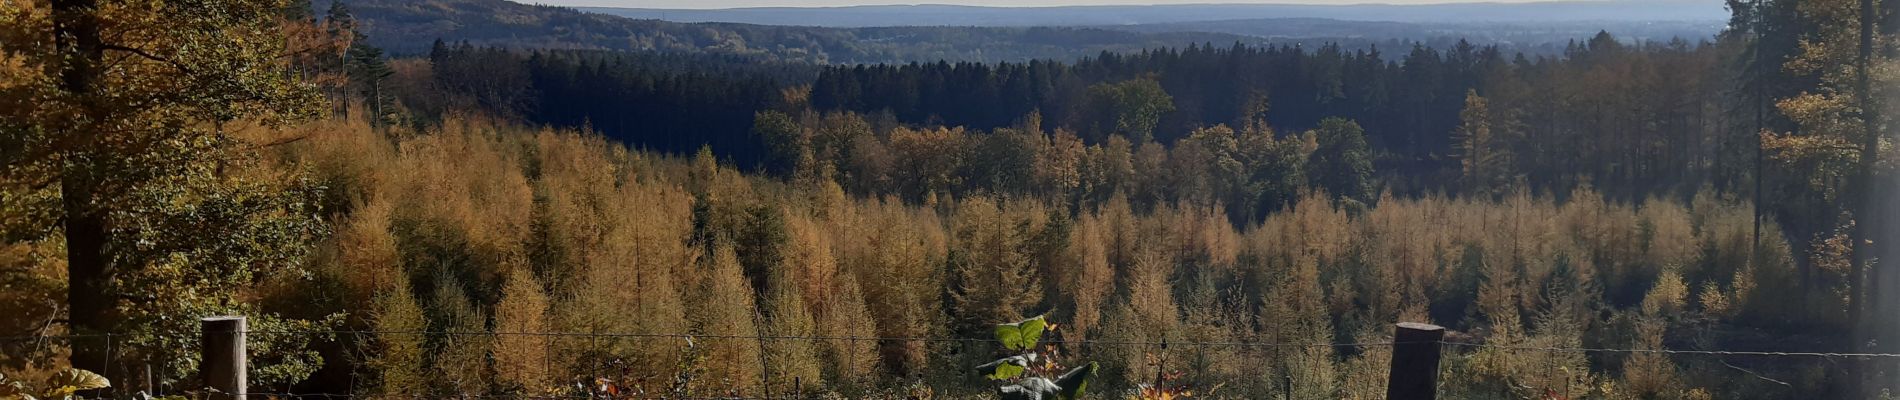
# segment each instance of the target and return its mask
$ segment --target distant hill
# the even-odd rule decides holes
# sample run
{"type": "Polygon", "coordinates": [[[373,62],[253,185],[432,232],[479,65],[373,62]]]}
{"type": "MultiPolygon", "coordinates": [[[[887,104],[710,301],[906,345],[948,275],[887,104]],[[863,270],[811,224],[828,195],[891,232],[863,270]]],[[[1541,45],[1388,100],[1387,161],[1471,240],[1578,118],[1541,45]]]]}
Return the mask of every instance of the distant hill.
{"type": "Polygon", "coordinates": [[[1424,23],[1599,21],[1608,23],[1670,21],[1726,21],[1729,15],[1721,0],[1585,0],[1526,3],[1472,3],[1409,5],[1364,4],[1360,5],[1228,4],[1128,6],[1010,7],[983,7],[944,5],[905,5],[804,8],[751,8],[700,10],[621,8],[580,8],[585,11],[628,17],[685,22],[722,22],[796,26],[848,27],[893,26],[982,26],[986,27],[1135,25],[1254,19],[1313,18],[1355,21],[1376,21],[1424,23]]]}
{"type": "MultiPolygon", "coordinates": [[[[702,11],[740,15],[779,15],[786,23],[808,15],[811,25],[832,21],[918,21],[916,13],[942,12],[931,26],[887,27],[834,27],[767,25],[725,22],[683,22],[629,18],[562,7],[525,4],[503,0],[348,0],[370,43],[399,54],[423,54],[436,39],[510,48],[583,49],[710,53],[819,64],[894,63],[949,61],[999,62],[1038,59],[1071,60],[1104,52],[1128,52],[1193,44],[1306,45],[1337,43],[1346,48],[1401,47],[1415,41],[1438,47],[1468,37],[1477,45],[1503,44],[1506,50],[1548,55],[1562,50],[1565,43],[1605,28],[1625,38],[1662,40],[1670,37],[1707,38],[1720,29],[1720,22],[1635,21],[1641,19],[1700,14],[1687,8],[1671,8],[1675,0],[1655,0],[1638,8],[1646,12],[1611,22],[1568,21],[1495,23],[1465,22],[1381,22],[1314,18],[1230,19],[1273,11],[1323,10],[1337,16],[1347,9],[1360,18],[1392,17],[1396,19],[1502,18],[1528,13],[1574,9],[1573,18],[1599,15],[1607,4],[1633,4],[1624,2],[1538,4],[1537,8],[1518,5],[1359,6],[1212,6],[1086,7],[1014,9],[944,6],[904,6],[821,9],[749,9],[702,11]],[[957,27],[962,24],[1045,21],[1055,14],[1070,15],[1057,22],[1096,22],[1095,26],[1026,27],[1022,26],[957,27]],[[1154,21],[1226,16],[1224,20],[1185,22],[1154,21]],[[1000,16],[1000,11],[1020,11],[1020,16],[1000,16]],[[1144,22],[1140,24],[1110,24],[1101,21],[1144,22]],[[894,16],[882,20],[869,16],[881,13],[894,16]]],[[[312,2],[318,10],[328,9],[329,0],[312,2]]],[[[641,16],[638,10],[615,13],[641,16]]]]}
{"type": "Polygon", "coordinates": [[[1497,45],[1515,51],[1537,54],[1555,54],[1563,51],[1570,41],[1585,39],[1601,31],[1608,31],[1624,42],[1664,42],[1680,38],[1692,43],[1705,39],[1711,39],[1725,27],[1725,21],[1550,21],[1533,23],[1523,22],[1442,22],[1420,23],[1358,21],[1312,18],[1276,18],[1110,26],[1101,28],[1147,33],[1215,32],[1284,40],[1319,39],[1345,42],[1364,41],[1376,42],[1396,40],[1435,43],[1463,39],[1479,45],[1497,45]]]}
{"type": "MultiPolygon", "coordinates": [[[[1071,59],[1107,51],[1124,52],[1163,47],[1179,47],[1194,43],[1267,43],[1265,39],[1230,34],[1185,32],[1147,33],[1083,27],[1012,27],[966,28],[938,27],[840,28],[777,26],[729,23],[686,23],[619,17],[559,7],[521,4],[504,0],[357,0],[344,3],[353,11],[370,43],[398,54],[426,53],[436,39],[502,47],[700,52],[753,56],[766,59],[826,63],[899,63],[917,61],[1021,61],[1031,59],[1071,59]]],[[[329,1],[316,1],[311,5],[319,10],[328,9],[329,1]]]]}

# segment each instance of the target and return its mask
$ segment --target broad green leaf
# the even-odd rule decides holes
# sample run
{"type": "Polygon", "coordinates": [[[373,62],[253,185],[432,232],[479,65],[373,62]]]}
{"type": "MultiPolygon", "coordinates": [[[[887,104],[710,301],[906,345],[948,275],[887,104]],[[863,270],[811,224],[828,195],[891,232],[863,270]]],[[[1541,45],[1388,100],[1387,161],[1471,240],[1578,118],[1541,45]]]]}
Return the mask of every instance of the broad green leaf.
{"type": "Polygon", "coordinates": [[[1021,375],[1026,369],[1023,367],[1005,363],[995,366],[992,373],[985,376],[992,380],[1002,380],[1011,379],[1021,375]]]}
{"type": "MultiPolygon", "coordinates": [[[[98,389],[110,387],[109,380],[99,374],[76,368],[69,368],[59,372],[49,379],[46,386],[56,388],[62,391],[70,389],[66,394],[70,394],[79,391],[98,389]]],[[[48,396],[52,398],[61,396],[48,396]]]]}
{"type": "Polygon", "coordinates": [[[1020,322],[1005,324],[999,324],[995,329],[996,339],[1002,343],[1006,349],[1019,351],[1033,348],[1039,340],[1047,324],[1044,316],[1037,316],[1020,322]]]}
{"type": "Polygon", "coordinates": [[[993,380],[1002,380],[1011,379],[1019,376],[1026,370],[1027,366],[1035,361],[1036,355],[1032,353],[1000,359],[978,366],[977,371],[983,374],[987,378],[993,380]]]}
{"type": "Polygon", "coordinates": [[[1085,391],[1088,383],[1097,372],[1099,365],[1091,361],[1088,365],[1082,366],[1065,373],[1056,379],[1055,384],[1060,388],[1057,398],[1061,400],[1071,400],[1078,399],[1085,391]]]}

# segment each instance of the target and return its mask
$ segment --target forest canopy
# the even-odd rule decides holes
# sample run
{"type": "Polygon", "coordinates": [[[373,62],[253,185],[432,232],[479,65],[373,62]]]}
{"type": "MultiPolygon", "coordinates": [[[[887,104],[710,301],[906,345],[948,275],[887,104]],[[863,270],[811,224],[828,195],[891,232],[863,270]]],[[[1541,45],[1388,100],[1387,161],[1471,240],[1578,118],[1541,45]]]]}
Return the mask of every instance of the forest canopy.
{"type": "MultiPolygon", "coordinates": [[[[528,9],[590,41],[592,29],[632,29],[678,40],[617,51],[562,38],[540,48],[386,38],[429,49],[426,57],[388,57],[348,7],[272,2],[0,2],[0,316],[0,354],[0,374],[36,382],[77,366],[120,384],[111,395],[200,393],[195,319],[218,313],[253,317],[252,378],[258,392],[433,397],[766,396],[794,391],[845,398],[958,398],[996,393],[971,371],[1010,351],[989,340],[998,325],[1028,319],[1051,324],[1042,349],[1062,359],[1024,369],[1088,366],[1091,396],[1187,394],[1221,398],[1379,398],[1386,386],[1392,322],[1428,322],[1450,329],[1439,392],[1450,398],[1866,398],[1893,388],[1891,360],[1861,357],[1735,357],[1723,352],[1894,353],[1900,278],[1877,262],[1892,251],[1893,146],[1885,116],[1892,107],[1895,2],[1829,0],[1733,2],[1731,31],[1708,39],[1626,43],[1607,31],[1575,42],[1561,55],[1531,56],[1468,43],[1392,48],[1205,43],[1097,54],[1068,61],[816,64],[728,47],[755,34],[797,40],[792,28],[751,26],[671,37],[668,23],[598,19],[551,6],[528,9]]],[[[446,12],[435,0],[408,11],[446,12]]]]}

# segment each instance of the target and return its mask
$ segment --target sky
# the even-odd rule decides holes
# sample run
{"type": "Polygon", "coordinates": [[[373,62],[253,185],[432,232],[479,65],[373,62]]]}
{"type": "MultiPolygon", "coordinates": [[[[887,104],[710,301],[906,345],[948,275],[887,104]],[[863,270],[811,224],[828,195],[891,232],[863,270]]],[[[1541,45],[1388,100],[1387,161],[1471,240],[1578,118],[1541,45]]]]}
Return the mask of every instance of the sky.
{"type": "Polygon", "coordinates": [[[1471,2],[1507,2],[1516,3],[1550,1],[1555,0],[1252,0],[1015,0],[761,0],[513,0],[518,2],[568,6],[689,9],[710,9],[752,7],[827,7],[865,5],[911,4],[948,4],[982,6],[1022,7],[1041,6],[1112,5],[1186,4],[1231,3],[1294,4],[1362,4],[1369,3],[1392,4],[1433,4],[1471,2]]]}

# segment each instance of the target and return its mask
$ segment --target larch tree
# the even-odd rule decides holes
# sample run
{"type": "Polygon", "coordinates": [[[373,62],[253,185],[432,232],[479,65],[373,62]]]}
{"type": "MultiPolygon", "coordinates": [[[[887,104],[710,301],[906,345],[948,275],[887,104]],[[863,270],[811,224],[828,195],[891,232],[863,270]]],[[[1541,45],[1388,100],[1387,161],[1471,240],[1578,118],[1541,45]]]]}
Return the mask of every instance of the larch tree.
{"type": "MultiPolygon", "coordinates": [[[[1111,327],[1103,326],[1104,338],[1110,341],[1156,343],[1167,341],[1181,342],[1180,318],[1169,279],[1174,269],[1168,258],[1151,249],[1138,256],[1128,272],[1126,297],[1111,307],[1107,320],[1116,321],[1111,327]]],[[[1152,346],[1115,346],[1102,350],[1111,355],[1111,362],[1120,366],[1125,379],[1131,383],[1145,381],[1160,374],[1156,362],[1171,355],[1168,351],[1152,346]]]]}
{"type": "MultiPolygon", "coordinates": [[[[877,323],[872,325],[877,335],[885,337],[924,337],[947,334],[942,295],[946,288],[945,255],[949,240],[942,229],[943,221],[928,209],[911,209],[894,200],[867,202],[859,224],[844,230],[845,238],[835,241],[843,250],[838,252],[841,268],[853,275],[864,296],[864,302],[877,323]]],[[[879,341],[877,343],[887,369],[901,375],[920,372],[929,367],[930,355],[923,341],[879,341]]]]}
{"type": "MultiPolygon", "coordinates": [[[[1070,201],[1078,188],[1084,187],[1083,167],[1088,151],[1079,137],[1069,130],[1056,130],[1048,139],[1047,145],[1040,147],[1041,151],[1035,158],[1035,186],[1044,191],[1044,197],[1059,202],[1070,201]]],[[[1040,121],[1040,114],[1035,114],[1036,120],[1040,121]]]]}
{"type": "Polygon", "coordinates": [[[1069,287],[1063,288],[1063,294],[1069,297],[1071,319],[1069,328],[1063,332],[1069,340],[1085,340],[1101,319],[1102,308],[1115,289],[1115,273],[1109,262],[1109,239],[1105,233],[1106,227],[1092,214],[1084,213],[1077,224],[1075,234],[1069,238],[1068,256],[1075,261],[1075,269],[1063,272],[1073,275],[1065,281],[1069,287]]]}
{"type": "MultiPolygon", "coordinates": [[[[273,125],[311,115],[319,109],[317,93],[288,70],[281,0],[251,0],[203,2],[37,0],[0,3],[0,54],[12,68],[0,95],[0,185],[10,192],[32,193],[19,205],[55,216],[48,230],[64,241],[69,325],[71,333],[127,335],[126,351],[148,361],[182,359],[190,344],[167,343],[153,331],[190,329],[195,319],[159,317],[250,312],[232,294],[261,275],[297,266],[309,237],[318,227],[309,209],[310,191],[279,175],[257,172],[249,157],[258,147],[291,139],[242,134],[234,128],[247,124],[273,125]]],[[[106,373],[106,360],[115,358],[101,346],[82,346],[72,358],[76,366],[106,373]]],[[[180,376],[192,365],[162,361],[180,376]]],[[[130,363],[114,363],[126,371],[137,367],[130,363]]]]}
{"type": "Polygon", "coordinates": [[[876,322],[865,302],[863,293],[854,277],[846,273],[838,278],[835,292],[827,297],[817,317],[817,330],[825,339],[822,343],[822,352],[825,368],[825,380],[849,388],[868,383],[878,365],[877,344],[875,340],[865,340],[877,336],[876,322]]]}
{"type": "MultiPolygon", "coordinates": [[[[1896,276],[1874,266],[1885,203],[1889,202],[1876,187],[1883,174],[1881,148],[1891,142],[1881,117],[1887,106],[1880,100],[1889,98],[1895,79],[1888,29],[1878,0],[1795,0],[1801,24],[1814,27],[1800,37],[1800,50],[1783,65],[1785,74],[1819,77],[1815,85],[1792,97],[1780,99],[1776,108],[1799,128],[1791,133],[1764,132],[1761,139],[1767,162],[1777,168],[1806,171],[1805,194],[1825,199],[1824,209],[1839,213],[1831,224],[1846,231],[1851,249],[1851,265],[1847,276],[1847,310],[1854,334],[1850,343],[1886,342],[1874,337],[1875,325],[1892,325],[1871,312],[1879,305],[1869,297],[1878,293],[1869,282],[1893,281],[1896,276]]],[[[1849,362],[1850,373],[1861,376],[1860,361],[1849,362]]]]}
{"type": "Polygon", "coordinates": [[[370,327],[375,333],[370,343],[366,343],[364,347],[375,350],[365,363],[375,374],[376,380],[366,388],[374,393],[399,396],[423,393],[428,387],[428,376],[426,372],[426,337],[420,333],[428,329],[424,311],[411,293],[406,274],[395,274],[394,279],[378,289],[370,305],[370,327]]]}
{"type": "MultiPolygon", "coordinates": [[[[1653,287],[1647,292],[1639,309],[1632,316],[1634,346],[1641,350],[1663,350],[1663,342],[1667,327],[1683,311],[1689,291],[1678,272],[1671,268],[1663,272],[1653,287]]],[[[1636,353],[1623,360],[1624,380],[1635,394],[1646,397],[1670,396],[1681,389],[1677,367],[1668,357],[1654,353],[1636,353]]]]}
{"type": "Polygon", "coordinates": [[[442,274],[435,280],[434,297],[430,303],[432,325],[430,331],[436,333],[431,354],[433,373],[431,379],[439,389],[449,396],[468,396],[485,394],[492,377],[488,372],[487,358],[491,339],[474,333],[485,332],[486,314],[470,299],[460,280],[449,274],[442,274]]]}
{"type": "Polygon", "coordinates": [[[1132,144],[1122,136],[1115,135],[1109,137],[1105,143],[1088,147],[1081,173],[1082,185],[1081,189],[1089,203],[1100,203],[1119,193],[1123,193],[1132,183],[1136,172],[1134,162],[1132,144]]]}
{"type": "Polygon", "coordinates": [[[818,334],[811,311],[807,309],[800,287],[795,282],[782,281],[771,287],[766,299],[765,327],[762,332],[769,338],[763,340],[763,349],[765,353],[767,388],[774,392],[788,392],[795,386],[822,387],[820,367],[814,345],[815,341],[808,339],[818,334]]]}
{"type": "Polygon", "coordinates": [[[1292,398],[1312,398],[1335,397],[1337,373],[1333,364],[1334,353],[1333,348],[1319,345],[1332,343],[1334,328],[1325,301],[1326,295],[1320,279],[1319,261],[1313,252],[1303,252],[1292,259],[1290,269],[1277,278],[1268,290],[1260,317],[1262,333],[1269,341],[1300,344],[1291,348],[1269,350],[1276,354],[1268,355],[1279,362],[1278,376],[1270,375],[1266,378],[1279,378],[1292,385],[1282,389],[1294,394],[1292,398]]]}
{"type": "Polygon", "coordinates": [[[497,383],[505,388],[529,394],[536,394],[551,387],[547,369],[550,360],[547,316],[549,300],[538,281],[527,270],[517,269],[509,272],[502,289],[501,298],[495,309],[492,354],[497,383]]]}
{"type": "Polygon", "coordinates": [[[1460,174],[1465,192],[1475,196],[1496,196],[1511,183],[1510,155],[1500,136],[1487,100],[1472,89],[1466,93],[1465,107],[1460,114],[1462,124],[1453,132],[1455,156],[1459,162],[1460,174]]]}
{"type": "MultiPolygon", "coordinates": [[[[686,288],[674,272],[698,264],[696,251],[685,243],[691,231],[690,220],[691,197],[681,187],[628,183],[612,193],[611,200],[599,203],[605,228],[599,245],[586,248],[592,252],[579,267],[581,272],[569,295],[558,297],[554,311],[559,331],[601,334],[677,334],[688,331],[686,288]]],[[[626,372],[621,378],[634,381],[663,382],[673,378],[685,349],[680,342],[664,340],[609,340],[605,343],[557,342],[574,372],[595,373],[616,360],[624,360],[626,372]]]]}
{"type": "Polygon", "coordinates": [[[1029,306],[1037,304],[1042,296],[1041,280],[1025,246],[1033,228],[994,201],[984,198],[971,198],[961,203],[955,221],[951,265],[956,285],[951,294],[958,323],[963,327],[979,331],[999,322],[1020,320],[1029,306]]]}
{"type": "Polygon", "coordinates": [[[825,311],[826,295],[834,292],[837,268],[824,234],[807,218],[788,211],[781,211],[788,216],[783,223],[785,242],[782,246],[782,262],[769,270],[770,278],[765,301],[767,325],[764,330],[767,335],[776,337],[765,342],[768,363],[767,378],[774,389],[782,391],[795,385],[817,387],[822,383],[819,353],[823,343],[815,340],[782,338],[806,338],[821,336],[818,316],[825,311]]]}
{"type": "MultiPolygon", "coordinates": [[[[820,223],[806,217],[793,214],[785,223],[787,241],[783,255],[783,266],[775,270],[774,285],[798,285],[800,295],[809,309],[820,310],[836,289],[840,274],[837,258],[833,255],[831,239],[820,223]]],[[[824,209],[831,206],[814,204],[814,208],[824,209]]],[[[816,188],[818,192],[828,188],[816,188]]],[[[828,187],[836,188],[835,184],[828,187]]]]}
{"type": "Polygon", "coordinates": [[[697,339],[697,346],[702,346],[703,364],[707,374],[695,382],[697,393],[714,393],[726,391],[749,393],[758,385],[761,376],[758,314],[754,306],[756,296],[743,274],[737,256],[731,248],[717,245],[706,265],[707,277],[697,292],[688,317],[694,324],[694,331],[704,338],[697,339]]]}

